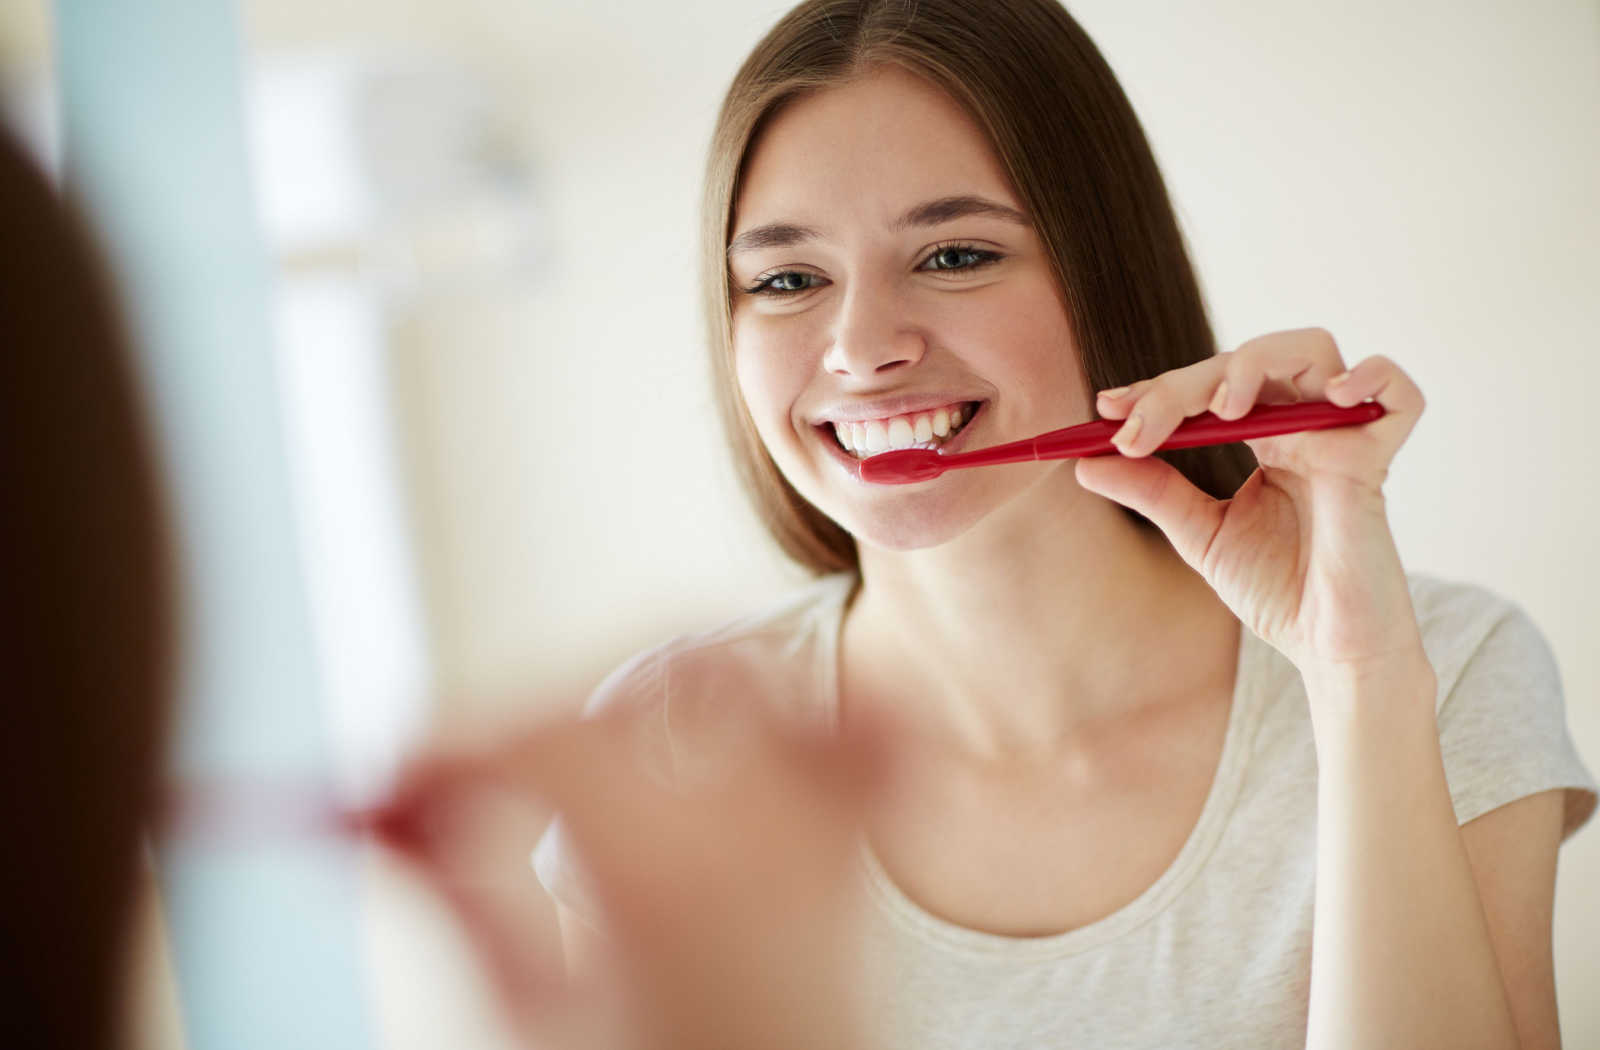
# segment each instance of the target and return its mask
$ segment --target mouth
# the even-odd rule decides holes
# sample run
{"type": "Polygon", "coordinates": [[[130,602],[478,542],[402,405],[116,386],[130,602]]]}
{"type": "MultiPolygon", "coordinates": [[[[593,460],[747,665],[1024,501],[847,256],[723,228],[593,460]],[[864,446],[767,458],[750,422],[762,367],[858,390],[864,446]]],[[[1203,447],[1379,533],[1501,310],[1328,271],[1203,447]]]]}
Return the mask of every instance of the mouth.
{"type": "Polygon", "coordinates": [[[905,449],[940,450],[965,431],[986,403],[982,401],[952,402],[935,409],[865,421],[823,423],[815,427],[821,438],[850,459],[859,461],[884,452],[905,449]]]}

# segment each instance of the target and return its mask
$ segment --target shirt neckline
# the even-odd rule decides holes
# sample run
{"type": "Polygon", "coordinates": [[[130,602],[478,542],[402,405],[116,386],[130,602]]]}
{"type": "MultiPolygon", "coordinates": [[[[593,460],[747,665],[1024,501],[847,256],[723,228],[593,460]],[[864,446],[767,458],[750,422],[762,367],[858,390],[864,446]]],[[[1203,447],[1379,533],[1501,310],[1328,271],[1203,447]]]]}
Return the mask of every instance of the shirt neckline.
{"type": "MultiPolygon", "coordinates": [[[[931,945],[960,954],[1030,960],[1064,957],[1090,951],[1127,934],[1165,911],[1199,872],[1221,838],[1242,786],[1249,740],[1258,714],[1259,666],[1265,644],[1241,622],[1234,683],[1222,751],[1200,815],[1176,857],[1166,870],[1133,901],[1099,920],[1065,932],[1037,937],[1015,937],[964,927],[927,911],[906,895],[886,873],[863,835],[858,856],[872,898],[894,925],[931,945]]],[[[853,585],[836,590],[819,652],[821,697],[829,726],[837,728],[839,705],[839,654],[845,607],[853,585]]]]}

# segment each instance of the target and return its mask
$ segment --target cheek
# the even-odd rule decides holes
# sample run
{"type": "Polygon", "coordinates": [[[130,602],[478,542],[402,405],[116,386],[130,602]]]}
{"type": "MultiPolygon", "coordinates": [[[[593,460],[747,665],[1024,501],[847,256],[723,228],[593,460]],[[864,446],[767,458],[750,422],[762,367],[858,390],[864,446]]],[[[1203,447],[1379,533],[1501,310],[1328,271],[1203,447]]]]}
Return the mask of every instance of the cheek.
{"type": "Polygon", "coordinates": [[[734,362],[736,379],[745,403],[763,438],[770,446],[778,434],[790,427],[790,415],[793,404],[804,391],[812,373],[803,350],[758,324],[738,324],[734,328],[734,362]]]}
{"type": "Polygon", "coordinates": [[[1032,283],[1019,282],[987,304],[981,320],[981,330],[972,340],[972,367],[1001,388],[1008,414],[1014,409],[1042,417],[1033,421],[1061,427],[1084,417],[1092,402],[1084,395],[1081,362],[1072,327],[1051,283],[1042,278],[1032,283]]]}

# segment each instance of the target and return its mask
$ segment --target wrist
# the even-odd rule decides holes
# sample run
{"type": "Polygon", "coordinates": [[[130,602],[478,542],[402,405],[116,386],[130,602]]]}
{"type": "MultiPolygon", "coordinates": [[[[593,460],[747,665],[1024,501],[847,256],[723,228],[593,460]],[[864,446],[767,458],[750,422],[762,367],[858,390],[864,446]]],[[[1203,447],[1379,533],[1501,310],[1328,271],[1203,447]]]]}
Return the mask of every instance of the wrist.
{"type": "Polygon", "coordinates": [[[1392,725],[1396,718],[1409,719],[1424,716],[1430,721],[1434,718],[1438,677],[1421,646],[1358,662],[1309,663],[1300,669],[1310,705],[1314,727],[1319,731],[1359,731],[1361,727],[1392,725]]]}

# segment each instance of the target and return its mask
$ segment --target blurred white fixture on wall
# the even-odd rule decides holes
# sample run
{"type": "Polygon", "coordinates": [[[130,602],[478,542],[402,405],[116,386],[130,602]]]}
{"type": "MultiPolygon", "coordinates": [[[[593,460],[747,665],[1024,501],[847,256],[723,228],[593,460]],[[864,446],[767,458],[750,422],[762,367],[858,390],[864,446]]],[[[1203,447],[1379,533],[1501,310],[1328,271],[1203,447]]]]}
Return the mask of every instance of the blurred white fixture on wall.
{"type": "Polygon", "coordinates": [[[493,93],[468,72],[423,58],[324,51],[259,59],[249,83],[250,138],[256,198],[265,239],[276,262],[275,322],[286,435],[317,647],[340,790],[356,802],[378,794],[426,719],[433,675],[391,400],[387,337],[393,313],[420,297],[460,292],[523,273],[534,259],[536,224],[527,170],[492,105],[493,93]]]}
{"type": "Polygon", "coordinates": [[[425,723],[431,686],[431,664],[401,474],[396,453],[379,301],[358,279],[336,275],[304,275],[278,280],[273,301],[285,439],[319,675],[322,681],[336,787],[352,803],[372,801],[382,792],[425,723]]]}
{"type": "Polygon", "coordinates": [[[541,233],[529,164],[509,113],[497,106],[493,87],[472,72],[426,56],[322,51],[268,56],[257,60],[250,99],[252,135],[264,232],[276,252],[290,265],[318,262],[353,265],[376,278],[386,294],[437,294],[525,273],[537,261],[541,233]]]}

